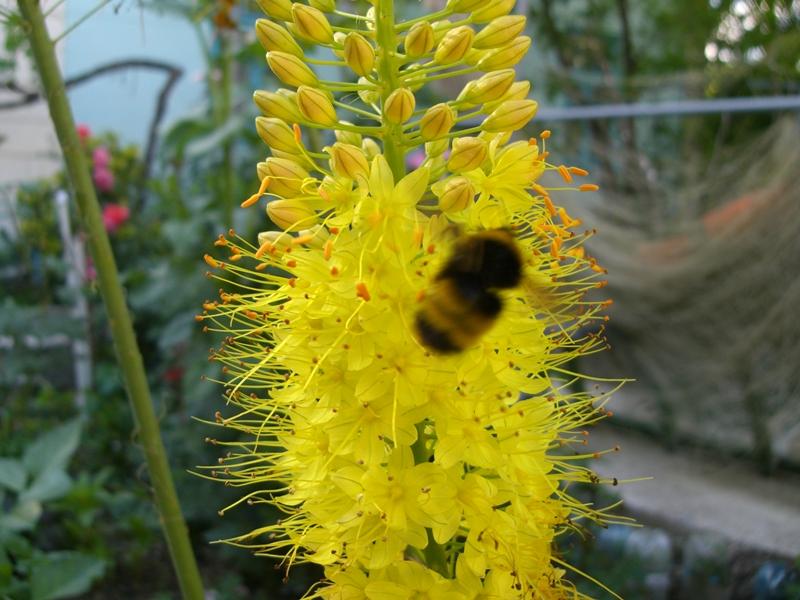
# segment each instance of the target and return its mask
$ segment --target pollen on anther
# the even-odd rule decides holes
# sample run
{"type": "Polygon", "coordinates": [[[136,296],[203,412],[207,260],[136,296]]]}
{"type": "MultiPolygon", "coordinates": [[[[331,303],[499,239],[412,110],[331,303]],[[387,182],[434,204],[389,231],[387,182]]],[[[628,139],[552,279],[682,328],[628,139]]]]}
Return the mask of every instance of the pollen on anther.
{"type": "Polygon", "coordinates": [[[600,189],[598,185],[594,184],[583,184],[578,187],[579,191],[584,192],[594,192],[599,190],[600,189]]]}
{"type": "Polygon", "coordinates": [[[358,282],[356,285],[356,296],[366,301],[370,301],[371,297],[366,285],[364,282],[358,282]]]}

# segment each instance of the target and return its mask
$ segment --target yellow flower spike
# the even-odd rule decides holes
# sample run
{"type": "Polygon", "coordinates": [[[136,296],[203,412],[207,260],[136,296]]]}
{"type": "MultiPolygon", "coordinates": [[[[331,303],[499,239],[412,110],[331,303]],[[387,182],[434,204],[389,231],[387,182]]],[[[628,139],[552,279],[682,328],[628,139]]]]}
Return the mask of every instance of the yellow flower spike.
{"type": "Polygon", "coordinates": [[[292,21],[297,29],[298,33],[303,37],[316,43],[327,45],[333,43],[333,31],[330,24],[322,11],[310,6],[296,2],[292,4],[292,21]]]}
{"type": "Polygon", "coordinates": [[[438,45],[434,54],[434,61],[439,64],[444,65],[452,64],[461,60],[471,48],[475,34],[471,27],[464,25],[449,30],[444,36],[438,45]]]}
{"type": "Polygon", "coordinates": [[[414,94],[408,88],[398,88],[391,93],[386,100],[383,107],[383,114],[387,122],[394,124],[401,124],[407,121],[412,115],[416,105],[414,94]]]}
{"type": "Polygon", "coordinates": [[[225,408],[214,419],[241,442],[212,441],[232,448],[205,472],[230,487],[252,486],[251,492],[219,512],[266,501],[282,516],[228,541],[291,565],[310,562],[323,566],[326,578],[304,596],[310,600],[419,597],[532,599],[576,597],[557,552],[559,536],[577,522],[620,523],[602,507],[586,506],[569,495],[575,483],[597,484],[599,478],[582,462],[593,457],[570,446],[584,442],[581,430],[603,417],[608,393],[581,392],[563,366],[603,348],[604,302],[587,294],[603,287],[605,270],[584,253],[580,222],[562,208],[544,172],[558,172],[574,192],[596,190],[579,167],[554,167],[547,159],[546,134],[529,140],[511,137],[536,113],[528,82],[516,82],[513,67],[531,42],[522,33],[523,17],[506,17],[514,0],[449,0],[447,9],[409,24],[395,23],[393,0],[376,0],[358,15],[334,11],[334,0],[312,0],[294,6],[277,0],[259,2],[292,23],[256,25],[271,68],[292,90],[258,91],[253,98],[264,115],[256,121],[257,132],[271,148],[271,156],[257,165],[261,188],[242,204],[251,207],[262,199],[275,229],[248,240],[232,231],[214,241],[216,255],[204,259],[225,286],[217,301],[203,302],[202,325],[225,336],[212,358],[223,366],[225,408]],[[464,86],[457,100],[414,93],[423,84],[480,70],[486,72],[464,86]],[[319,81],[309,65],[344,62],[355,74],[344,81],[319,81]],[[326,45],[334,57],[301,58],[284,33],[326,45]],[[461,289],[462,278],[477,287],[493,316],[471,308],[461,289]],[[307,127],[322,129],[323,152],[302,146],[307,127]],[[458,122],[476,114],[486,116],[481,128],[458,122]],[[340,108],[358,116],[356,124],[336,120],[340,108]],[[487,247],[507,256],[491,269],[487,247]]]}
{"type": "Polygon", "coordinates": [[[269,177],[270,185],[270,192],[282,197],[287,198],[297,196],[300,192],[304,182],[309,176],[308,172],[302,167],[293,161],[287,159],[270,157],[258,166],[264,165],[258,171],[261,178],[269,177]]]}
{"type": "Polygon", "coordinates": [[[512,67],[520,62],[527,52],[531,44],[531,38],[527,36],[520,36],[504,47],[494,49],[490,51],[482,58],[478,61],[477,66],[481,71],[490,71],[512,67]]]}
{"type": "Polygon", "coordinates": [[[468,207],[474,198],[475,194],[475,189],[470,180],[462,176],[457,176],[449,179],[444,186],[444,188],[438,198],[438,204],[440,209],[447,214],[463,211],[468,207]]]}
{"type": "Polygon", "coordinates": [[[280,199],[270,201],[267,205],[266,211],[269,218],[275,225],[285,230],[298,230],[303,228],[307,228],[314,224],[317,220],[316,212],[310,207],[306,201],[298,199],[280,199]]]}
{"type": "Polygon", "coordinates": [[[303,116],[311,123],[327,127],[335,125],[338,121],[336,112],[328,94],[320,89],[302,85],[298,88],[296,98],[298,107],[303,116]]]}
{"type": "Polygon", "coordinates": [[[454,125],[456,116],[455,111],[445,103],[441,103],[433,106],[425,112],[420,122],[420,133],[423,139],[427,141],[442,137],[448,133],[454,125]]]}
{"type": "Polygon", "coordinates": [[[316,87],[320,84],[313,71],[298,57],[288,53],[279,51],[272,51],[267,53],[267,61],[270,68],[277,78],[287,85],[294,87],[298,87],[302,85],[307,85],[312,87],[316,87]]]}
{"type": "Polygon", "coordinates": [[[281,21],[292,21],[292,0],[256,0],[257,4],[266,15],[274,19],[281,21]]]}
{"type": "Polygon", "coordinates": [[[331,167],[336,175],[356,181],[360,179],[366,178],[369,172],[369,165],[366,157],[364,153],[359,147],[349,144],[336,142],[330,149],[331,163],[331,167]]]}
{"type": "Polygon", "coordinates": [[[280,119],[288,123],[294,123],[302,120],[302,115],[297,107],[296,92],[290,92],[287,94],[283,94],[262,90],[257,90],[253,96],[254,102],[266,117],[271,117],[280,119]]]}
{"type": "Polygon", "coordinates": [[[265,143],[272,149],[292,154],[301,154],[302,152],[295,138],[293,130],[285,123],[279,119],[266,117],[256,117],[256,129],[258,134],[265,143]]]}
{"type": "Polygon", "coordinates": [[[509,15],[496,18],[480,31],[476,34],[472,44],[474,48],[480,49],[495,48],[502,46],[510,42],[525,30],[526,17],[521,15],[509,15]]]}
{"type": "Polygon", "coordinates": [[[504,69],[487,73],[478,79],[470,82],[461,92],[459,99],[474,105],[494,101],[504,96],[515,82],[516,72],[512,69],[504,69]]]}
{"type": "Polygon", "coordinates": [[[472,22],[478,24],[488,23],[495,19],[509,14],[513,9],[517,0],[490,0],[487,4],[474,10],[471,15],[472,22]]]}
{"type": "Polygon", "coordinates": [[[451,154],[446,167],[455,173],[461,173],[474,170],[480,167],[484,162],[488,155],[488,145],[485,140],[475,137],[461,137],[453,140],[453,146],[451,154]]]}
{"type": "Polygon", "coordinates": [[[281,51],[303,58],[304,54],[302,49],[285,27],[266,19],[257,19],[255,26],[257,39],[263,48],[267,51],[281,51]]]}
{"type": "Polygon", "coordinates": [[[373,69],[375,61],[375,53],[372,46],[361,34],[354,32],[350,32],[346,37],[344,41],[344,59],[347,64],[357,75],[364,76],[369,74],[373,69]]]}
{"type": "Polygon", "coordinates": [[[414,58],[418,58],[426,54],[432,50],[434,46],[434,32],[431,24],[427,21],[422,21],[412,26],[404,38],[404,50],[407,56],[414,58]]]}
{"type": "Polygon", "coordinates": [[[515,131],[525,126],[535,115],[538,109],[538,103],[532,100],[509,100],[504,102],[487,117],[480,126],[483,130],[489,132],[500,132],[515,131]]]}

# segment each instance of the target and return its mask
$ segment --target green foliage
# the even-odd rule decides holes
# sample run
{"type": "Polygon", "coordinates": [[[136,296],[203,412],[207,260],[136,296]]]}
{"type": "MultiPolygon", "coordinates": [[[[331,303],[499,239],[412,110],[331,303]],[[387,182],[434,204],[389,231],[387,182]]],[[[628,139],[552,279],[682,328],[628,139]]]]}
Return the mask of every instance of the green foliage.
{"type": "Polygon", "coordinates": [[[4,507],[0,518],[0,595],[35,600],[44,600],[73,597],[88,591],[94,581],[103,575],[107,563],[102,558],[73,550],[65,551],[45,549],[47,535],[37,525],[55,507],[55,502],[67,496],[75,486],[66,469],[78,446],[82,428],[82,420],[74,419],[37,437],[18,458],[0,458],[0,504],[4,507]]]}

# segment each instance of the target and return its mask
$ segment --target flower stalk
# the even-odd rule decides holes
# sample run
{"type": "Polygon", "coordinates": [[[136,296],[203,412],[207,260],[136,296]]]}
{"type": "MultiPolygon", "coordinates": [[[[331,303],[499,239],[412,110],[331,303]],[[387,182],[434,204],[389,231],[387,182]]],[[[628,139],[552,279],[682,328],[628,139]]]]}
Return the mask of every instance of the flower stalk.
{"type": "Polygon", "coordinates": [[[18,4],[47,100],[51,116],[60,144],[80,214],[85,226],[87,240],[96,268],[101,295],[105,304],[117,356],[145,455],[157,506],[173,563],[184,599],[199,600],[203,599],[203,587],[177,497],[166,454],[153,408],[143,364],[108,237],[103,224],[103,217],[92,183],[89,169],[85,161],[54,50],[53,42],[48,34],[38,0],[18,0],[18,4]]]}

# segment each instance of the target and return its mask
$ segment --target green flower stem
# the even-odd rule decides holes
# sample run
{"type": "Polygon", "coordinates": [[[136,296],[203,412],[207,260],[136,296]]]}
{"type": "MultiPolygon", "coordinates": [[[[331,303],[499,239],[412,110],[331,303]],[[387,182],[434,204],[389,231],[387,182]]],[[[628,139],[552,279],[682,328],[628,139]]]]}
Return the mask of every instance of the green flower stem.
{"type": "MultiPolygon", "coordinates": [[[[394,0],[378,0],[377,5],[376,32],[378,45],[380,50],[379,72],[382,85],[382,100],[385,102],[389,95],[400,86],[398,78],[398,65],[396,60],[397,40],[395,31],[394,0]]],[[[384,123],[383,151],[388,163],[396,180],[401,179],[405,174],[405,165],[403,148],[404,142],[401,126],[384,123]]]]}
{"type": "Polygon", "coordinates": [[[443,9],[443,10],[411,19],[395,26],[396,32],[401,32],[411,28],[416,23],[427,20],[432,22],[438,19],[443,18],[453,13],[448,9],[443,9]]]}
{"type": "Polygon", "coordinates": [[[53,44],[47,32],[38,0],[18,0],[18,5],[25,22],[25,29],[33,51],[34,60],[40,74],[50,112],[64,156],[67,170],[88,235],[88,242],[98,275],[100,289],[106,308],[118,358],[140,435],[164,531],[184,598],[194,600],[202,600],[204,594],[201,580],[178,501],[150,397],[146,376],[109,241],[104,228],[100,209],[85,160],[55,55],[53,44]]]}

